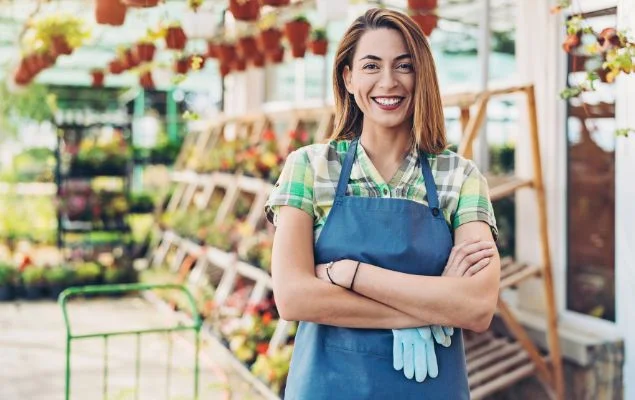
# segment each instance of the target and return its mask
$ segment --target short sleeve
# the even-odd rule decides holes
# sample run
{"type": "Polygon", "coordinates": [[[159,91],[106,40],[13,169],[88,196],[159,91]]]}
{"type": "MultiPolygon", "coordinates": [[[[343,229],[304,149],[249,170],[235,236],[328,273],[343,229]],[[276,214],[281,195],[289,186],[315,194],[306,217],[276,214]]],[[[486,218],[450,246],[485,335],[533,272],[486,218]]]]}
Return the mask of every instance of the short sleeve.
{"type": "Polygon", "coordinates": [[[452,224],[455,231],[460,225],[474,221],[482,221],[486,223],[490,226],[494,239],[497,240],[498,236],[498,229],[496,223],[493,207],[489,195],[489,190],[487,182],[485,178],[480,172],[471,160],[466,167],[464,174],[465,178],[462,184],[457,207],[452,224]]]}
{"type": "Polygon", "coordinates": [[[277,218],[280,206],[290,206],[301,209],[306,212],[313,218],[315,218],[314,205],[314,193],[313,188],[314,176],[310,161],[306,149],[300,149],[293,152],[288,155],[284,166],[280,176],[271,193],[265,205],[265,214],[268,221],[277,226],[277,218]]]}

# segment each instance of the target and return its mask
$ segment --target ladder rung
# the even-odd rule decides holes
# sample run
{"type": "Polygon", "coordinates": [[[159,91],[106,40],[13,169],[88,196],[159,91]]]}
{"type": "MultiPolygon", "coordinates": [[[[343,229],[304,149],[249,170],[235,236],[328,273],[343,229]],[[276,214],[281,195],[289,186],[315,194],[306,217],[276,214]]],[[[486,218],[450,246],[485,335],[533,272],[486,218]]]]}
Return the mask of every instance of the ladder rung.
{"type": "Polygon", "coordinates": [[[521,268],[514,269],[513,273],[507,275],[501,279],[500,284],[500,289],[504,289],[516,285],[521,282],[531,277],[541,274],[542,270],[542,266],[532,265],[530,266],[526,265],[522,265],[521,268]]]}
{"type": "Polygon", "coordinates": [[[469,365],[469,362],[497,349],[502,347],[509,342],[503,339],[494,339],[488,342],[483,345],[478,347],[472,348],[468,351],[466,351],[466,360],[469,365]]]}
{"type": "Polygon", "coordinates": [[[464,340],[465,338],[464,347],[464,351],[467,353],[472,349],[482,345],[482,344],[490,341],[495,339],[489,330],[485,332],[478,334],[468,332],[464,332],[464,340]]]}
{"type": "Polygon", "coordinates": [[[523,179],[513,176],[507,176],[489,175],[487,177],[491,201],[495,201],[514,194],[520,188],[532,186],[534,180],[528,179],[523,179]]]}
{"type": "Polygon", "coordinates": [[[500,390],[511,386],[515,383],[533,374],[536,369],[532,363],[522,365],[517,368],[506,372],[495,379],[474,388],[470,392],[472,400],[480,400],[500,390]]]}
{"type": "Polygon", "coordinates": [[[469,384],[471,389],[476,387],[479,385],[495,379],[499,379],[519,368],[529,364],[533,369],[533,365],[526,352],[521,348],[516,354],[501,361],[493,364],[486,368],[468,375],[469,384]]]}
{"type": "Polygon", "coordinates": [[[522,349],[519,343],[513,343],[505,342],[495,350],[491,350],[472,360],[467,362],[467,366],[468,374],[476,372],[480,369],[492,364],[496,363],[522,349]]]}

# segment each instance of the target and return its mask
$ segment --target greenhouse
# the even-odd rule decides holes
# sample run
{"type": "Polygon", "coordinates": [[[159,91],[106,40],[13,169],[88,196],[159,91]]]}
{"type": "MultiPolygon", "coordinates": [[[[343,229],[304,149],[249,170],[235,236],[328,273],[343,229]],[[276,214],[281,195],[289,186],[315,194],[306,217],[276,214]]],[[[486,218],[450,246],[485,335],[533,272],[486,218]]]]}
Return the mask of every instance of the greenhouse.
{"type": "Polygon", "coordinates": [[[632,182],[635,158],[635,2],[625,0],[0,0],[0,399],[411,399],[635,399],[635,253],[635,193],[632,182]]]}

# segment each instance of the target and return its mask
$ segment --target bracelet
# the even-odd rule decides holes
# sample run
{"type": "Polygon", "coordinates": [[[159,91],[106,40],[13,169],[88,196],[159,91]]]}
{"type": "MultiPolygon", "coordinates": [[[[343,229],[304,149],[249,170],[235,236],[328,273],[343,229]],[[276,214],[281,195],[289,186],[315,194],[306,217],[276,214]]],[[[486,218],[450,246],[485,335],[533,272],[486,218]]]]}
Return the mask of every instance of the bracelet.
{"type": "Polygon", "coordinates": [[[358,261],[356,267],[352,280],[350,285],[349,290],[354,292],[353,286],[355,281],[356,276],[358,272],[361,261],[358,261]]]}
{"type": "Polygon", "coordinates": [[[337,285],[333,280],[330,275],[330,270],[333,265],[334,265],[335,261],[332,261],[328,263],[327,262],[326,269],[327,276],[332,284],[337,285]]]}

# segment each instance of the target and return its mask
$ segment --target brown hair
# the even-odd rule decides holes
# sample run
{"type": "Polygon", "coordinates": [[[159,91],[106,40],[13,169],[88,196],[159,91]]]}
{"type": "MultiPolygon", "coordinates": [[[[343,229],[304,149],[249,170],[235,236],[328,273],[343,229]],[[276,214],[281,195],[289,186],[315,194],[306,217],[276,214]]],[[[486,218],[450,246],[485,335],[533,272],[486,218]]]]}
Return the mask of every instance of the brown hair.
{"type": "Polygon", "coordinates": [[[413,97],[414,101],[412,135],[417,146],[428,154],[440,154],[447,147],[443,110],[435,66],[429,44],[419,26],[407,15],[392,10],[373,8],[355,20],[345,33],[338,47],[335,58],[333,82],[335,97],[335,117],[334,132],[330,139],[339,140],[350,139],[361,135],[363,114],[357,105],[354,98],[347,90],[344,82],[343,73],[346,66],[352,68],[353,57],[359,40],[366,31],[384,28],[393,29],[401,33],[412,58],[416,76],[413,97]]]}

